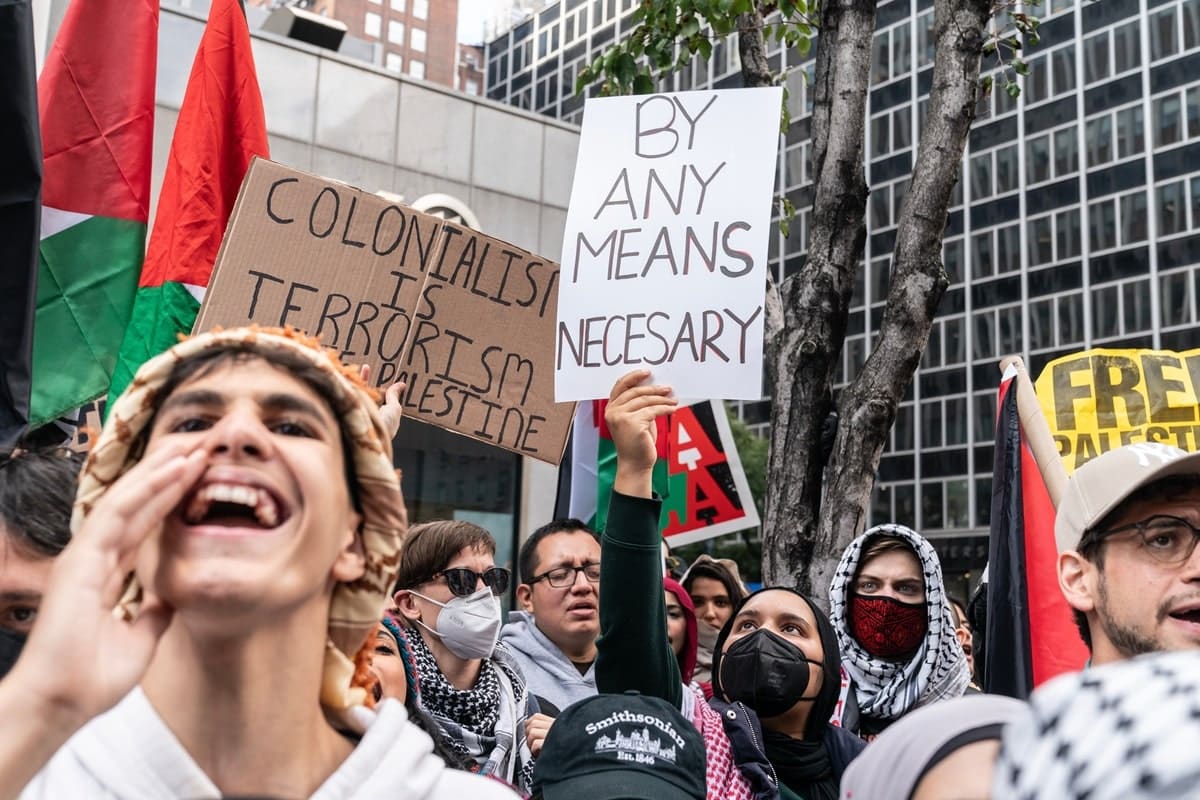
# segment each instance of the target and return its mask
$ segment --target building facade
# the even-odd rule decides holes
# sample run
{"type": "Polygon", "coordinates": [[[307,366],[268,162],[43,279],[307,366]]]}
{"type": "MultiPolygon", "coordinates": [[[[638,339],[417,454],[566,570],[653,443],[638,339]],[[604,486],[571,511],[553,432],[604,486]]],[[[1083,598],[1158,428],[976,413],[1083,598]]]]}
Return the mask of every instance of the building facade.
{"type": "MultiPolygon", "coordinates": [[[[374,62],[392,72],[430,81],[452,87],[456,86],[458,0],[303,0],[300,5],[315,13],[335,19],[346,25],[348,35],[372,45],[375,55],[374,62]]],[[[273,7],[281,5],[280,0],[249,0],[250,6],[273,7]]]]}
{"type": "MultiPolygon", "coordinates": [[[[982,99],[968,144],[948,223],[943,259],[951,284],[940,306],[926,352],[899,413],[880,467],[870,521],[898,521],[937,538],[949,572],[966,569],[985,560],[991,496],[995,402],[1001,356],[1021,354],[1034,377],[1051,358],[1090,347],[1196,347],[1200,281],[1200,0],[1114,0],[1080,5],[1072,0],[1050,0],[1041,7],[1041,43],[1025,52],[1031,71],[1017,99],[998,89],[982,99]]],[[[867,241],[837,381],[844,386],[869,356],[885,303],[899,207],[906,191],[932,80],[932,0],[891,0],[878,6],[865,146],[869,187],[867,241]]],[[[573,94],[577,72],[628,31],[635,0],[561,0],[487,44],[488,98],[579,124],[584,101],[573,94]]],[[[771,265],[780,279],[804,267],[811,188],[809,169],[812,59],[769,42],[772,68],[787,69],[791,126],[779,152],[778,187],[799,210],[790,237],[772,234],[771,265]]],[[[660,85],[665,90],[741,86],[736,41],[718,42],[709,61],[697,61],[660,85]]],[[[770,419],[766,400],[737,404],[744,419],[764,433],[770,419]]]]}
{"type": "Polygon", "coordinates": [[[484,71],[485,55],[484,46],[459,43],[458,48],[458,61],[454,88],[458,91],[478,96],[483,94],[485,78],[484,71]]]}

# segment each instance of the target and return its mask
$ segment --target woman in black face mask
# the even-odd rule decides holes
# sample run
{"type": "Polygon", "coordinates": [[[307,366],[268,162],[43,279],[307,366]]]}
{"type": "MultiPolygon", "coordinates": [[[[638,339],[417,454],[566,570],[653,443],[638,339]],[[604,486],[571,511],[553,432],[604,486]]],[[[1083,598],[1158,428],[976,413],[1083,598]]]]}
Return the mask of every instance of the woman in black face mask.
{"type": "Polygon", "coordinates": [[[717,637],[713,662],[714,706],[721,712],[736,752],[743,735],[753,739],[761,723],[763,750],[778,781],[780,796],[785,800],[835,800],[841,774],[865,744],[856,737],[828,723],[840,695],[840,660],[836,636],[828,619],[804,595],[786,588],[767,588],[754,593],[741,604],[717,637]]]}
{"type": "Polygon", "coordinates": [[[803,597],[787,590],[765,590],[739,604],[715,641],[713,676],[717,695],[708,701],[698,684],[686,684],[668,640],[660,555],[662,504],[653,487],[658,420],[677,406],[669,386],[648,384],[648,371],[632,372],[617,380],[604,414],[617,454],[617,467],[602,543],[600,610],[601,636],[597,642],[596,681],[599,692],[613,694],[634,691],[669,701],[699,730],[706,748],[706,800],[833,800],[842,768],[864,746],[860,739],[831,729],[827,722],[840,694],[839,652],[830,623],[803,597]]]}

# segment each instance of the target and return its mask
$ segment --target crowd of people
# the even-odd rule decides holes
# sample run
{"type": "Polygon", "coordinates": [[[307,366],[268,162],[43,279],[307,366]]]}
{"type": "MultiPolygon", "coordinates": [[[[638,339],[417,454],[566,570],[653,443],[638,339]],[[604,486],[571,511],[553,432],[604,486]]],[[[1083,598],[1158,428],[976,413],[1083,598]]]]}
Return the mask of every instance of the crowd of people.
{"type": "Polygon", "coordinates": [[[703,556],[676,573],[664,562],[653,476],[657,419],[677,407],[672,391],[639,370],[617,380],[605,412],[618,463],[603,534],[572,518],[549,522],[525,539],[511,574],[487,529],[461,520],[428,521],[410,527],[390,451],[402,414],[395,386],[380,404],[360,373],[292,330],[236,329],[196,335],[146,363],[120,398],[86,460],[63,449],[17,449],[0,461],[0,798],[492,798],[710,800],[972,800],[976,798],[1200,798],[1200,762],[1189,751],[1200,722],[1200,456],[1159,445],[1134,444],[1105,453],[1075,471],[1057,510],[1058,580],[1092,658],[1083,670],[1047,682],[1026,701],[980,692],[974,613],[948,595],[936,551],[919,533],[897,523],[872,527],[847,546],[826,596],[807,596],[786,585],[747,591],[734,562],[703,556]],[[515,608],[504,621],[500,604],[515,579],[515,608]]]}

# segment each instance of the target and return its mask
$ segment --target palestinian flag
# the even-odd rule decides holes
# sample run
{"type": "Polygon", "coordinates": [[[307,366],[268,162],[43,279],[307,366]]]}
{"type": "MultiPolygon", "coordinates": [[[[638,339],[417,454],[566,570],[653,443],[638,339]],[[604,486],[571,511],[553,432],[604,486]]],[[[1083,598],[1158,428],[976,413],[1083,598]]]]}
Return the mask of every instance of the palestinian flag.
{"type": "Polygon", "coordinates": [[[32,335],[37,274],[37,250],[42,171],[36,95],[33,17],[30,0],[0,0],[0,151],[4,152],[0,168],[0,448],[15,445],[25,432],[29,420],[32,335]]]}
{"type": "Polygon", "coordinates": [[[1003,377],[998,399],[988,572],[986,629],[984,643],[984,692],[1026,699],[1033,689],[1056,675],[1081,669],[1089,655],[1074,624],[1072,612],[1060,590],[1057,577],[1057,552],[1054,535],[1055,510],[1033,455],[1024,438],[1017,403],[1017,370],[1011,366],[1003,377]]]}
{"type": "Polygon", "coordinates": [[[213,0],[206,29],[199,46],[179,114],[150,240],[109,396],[118,396],[144,361],[175,344],[179,334],[190,333],[208,282],[223,234],[244,175],[254,156],[268,157],[268,138],[246,20],[237,0],[213,0]]]}
{"type": "Polygon", "coordinates": [[[38,84],[44,158],[44,181],[37,307],[34,335],[31,425],[45,423],[108,391],[142,265],[149,209],[159,6],[152,0],[89,0],[70,3],[38,84]]]}
{"type": "MultiPolygon", "coordinates": [[[[732,438],[722,403],[711,401],[682,405],[673,413],[657,419],[657,459],[653,480],[654,491],[664,499],[659,527],[672,545],[685,544],[756,526],[759,521],[732,438]]],[[[607,400],[578,403],[570,447],[570,509],[556,509],[556,517],[568,516],[580,519],[599,532],[603,530],[616,471],[616,451],[603,417],[607,400]]]]}

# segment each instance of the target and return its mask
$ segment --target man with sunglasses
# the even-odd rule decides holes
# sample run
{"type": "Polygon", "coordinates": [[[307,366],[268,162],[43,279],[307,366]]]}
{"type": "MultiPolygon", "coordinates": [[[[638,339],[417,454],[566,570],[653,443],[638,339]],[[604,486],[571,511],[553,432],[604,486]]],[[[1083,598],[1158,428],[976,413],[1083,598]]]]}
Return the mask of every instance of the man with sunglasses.
{"type": "Polygon", "coordinates": [[[481,774],[493,776],[526,791],[530,788],[533,757],[526,738],[525,721],[538,710],[528,691],[521,669],[509,651],[497,642],[501,625],[500,597],[509,589],[509,570],[495,565],[495,541],[487,530],[466,521],[444,520],[413,526],[405,540],[393,599],[404,623],[417,674],[422,704],[445,732],[448,742],[462,755],[474,761],[481,774]]]}
{"type": "Polygon", "coordinates": [[[1200,455],[1155,443],[1137,443],[1112,450],[1084,464],[1072,476],[1058,506],[1055,526],[1059,581],[1095,665],[1124,660],[1148,652],[1200,648],[1200,556],[1195,553],[1200,530],[1200,455]]]}
{"type": "Polygon", "coordinates": [[[572,703],[596,694],[594,666],[599,625],[599,605],[600,547],[598,535],[579,519],[558,519],[538,528],[522,545],[517,559],[521,581],[516,590],[519,609],[511,612],[501,640],[517,659],[541,710],[528,721],[527,732],[533,754],[537,756],[554,717],[572,703]]]}

